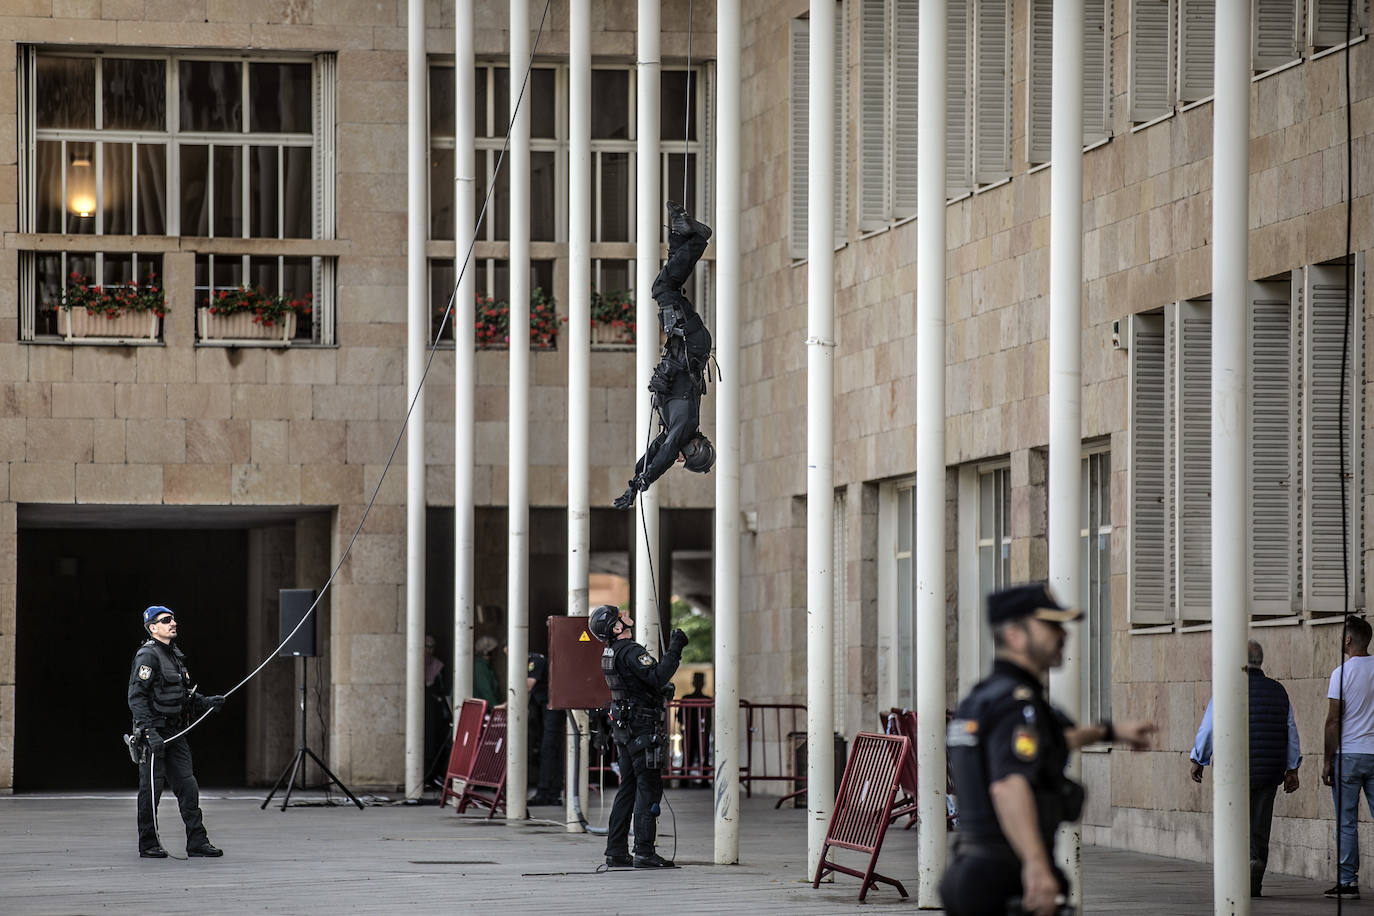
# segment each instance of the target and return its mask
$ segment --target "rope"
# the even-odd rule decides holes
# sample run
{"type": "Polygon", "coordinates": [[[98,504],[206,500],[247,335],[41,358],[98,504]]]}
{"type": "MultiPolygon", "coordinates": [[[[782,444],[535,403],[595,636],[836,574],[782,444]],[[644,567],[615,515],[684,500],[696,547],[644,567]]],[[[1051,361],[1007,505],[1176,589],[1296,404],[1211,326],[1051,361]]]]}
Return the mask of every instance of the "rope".
{"type": "Polygon", "coordinates": [[[692,54],[691,47],[693,32],[693,0],[689,0],[688,10],[686,83],[684,101],[684,165],[682,203],[685,208],[688,203],[689,150],[690,125],[693,98],[692,94],[693,74],[691,67],[692,54]]]}
{"type": "MultiPolygon", "coordinates": [[[[473,235],[428,354],[425,365],[414,395],[410,401],[393,446],[363,513],[338,561],[315,599],[297,624],[278,646],[267,655],[260,664],[225,694],[226,698],[232,695],[260,672],[292,638],[313,614],[349,555],[373,507],[398,450],[433,363],[440,340],[452,314],[459,285],[471,261],[480,229],[494,192],[495,184],[508,150],[513,122],[523,103],[551,1],[546,0],[522,83],[497,162],[491,176],[473,235]]],[[[164,741],[168,742],[181,738],[198,726],[213,710],[206,710],[188,726],[164,741]]]]}

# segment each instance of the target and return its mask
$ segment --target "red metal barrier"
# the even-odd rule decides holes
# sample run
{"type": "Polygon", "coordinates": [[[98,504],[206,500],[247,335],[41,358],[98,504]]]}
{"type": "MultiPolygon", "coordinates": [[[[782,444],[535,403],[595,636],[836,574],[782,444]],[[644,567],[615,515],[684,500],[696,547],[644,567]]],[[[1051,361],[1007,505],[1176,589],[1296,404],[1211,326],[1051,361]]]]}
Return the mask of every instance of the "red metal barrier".
{"type": "Polygon", "coordinates": [[[483,727],[486,710],[486,701],[479,699],[466,699],[462,704],[455,728],[451,751],[439,807],[444,807],[449,796],[457,797],[462,790],[454,790],[455,779],[465,785],[470,777],[483,727]]]}
{"type": "MultiPolygon", "coordinates": [[[[903,829],[909,829],[917,823],[917,766],[915,753],[917,720],[913,710],[893,708],[886,715],[880,714],[885,732],[890,735],[898,735],[907,739],[909,745],[907,761],[899,775],[899,784],[902,794],[895,802],[890,818],[894,822],[905,816],[910,817],[903,829]]],[[[948,751],[946,746],[946,796],[953,797],[955,792],[948,751]]],[[[955,816],[951,806],[947,804],[947,827],[952,830],[952,822],[955,816]]],[[[952,713],[946,710],[946,723],[952,719],[952,713]]]]}
{"type": "Polygon", "coordinates": [[[664,777],[670,779],[711,781],[714,777],[713,733],[714,700],[710,698],[697,699],[675,699],[669,702],[669,762],[664,777]]]}
{"type": "Polygon", "coordinates": [[[785,738],[805,732],[806,707],[802,704],[779,704],[755,703],[741,699],[740,706],[745,715],[746,754],[745,765],[741,767],[740,780],[746,791],[746,797],[752,797],[751,787],[753,782],[780,782],[793,788],[793,792],[780,799],[775,807],[780,807],[783,802],[805,792],[805,774],[789,773],[785,754],[794,746],[785,738]],[[760,748],[757,758],[755,752],[756,744],[760,748]]]}
{"type": "Polygon", "coordinates": [[[496,708],[491,712],[491,716],[478,744],[470,775],[465,783],[455,810],[461,815],[469,803],[481,804],[489,808],[488,819],[492,818],[498,808],[505,809],[503,797],[506,774],[506,761],[505,746],[507,725],[505,708],[496,708]],[[477,789],[490,790],[482,793],[477,789]]]}
{"type": "Polygon", "coordinates": [[[889,822],[901,770],[909,753],[909,742],[902,736],[861,733],[856,736],[845,770],[812,886],[817,888],[821,879],[826,873],[837,872],[863,879],[858,899],[863,902],[870,887],[880,882],[893,885],[904,899],[908,895],[900,881],[875,873],[874,869],[889,822]],[[868,865],[862,872],[828,860],[826,855],[836,847],[869,854],[868,865]]]}

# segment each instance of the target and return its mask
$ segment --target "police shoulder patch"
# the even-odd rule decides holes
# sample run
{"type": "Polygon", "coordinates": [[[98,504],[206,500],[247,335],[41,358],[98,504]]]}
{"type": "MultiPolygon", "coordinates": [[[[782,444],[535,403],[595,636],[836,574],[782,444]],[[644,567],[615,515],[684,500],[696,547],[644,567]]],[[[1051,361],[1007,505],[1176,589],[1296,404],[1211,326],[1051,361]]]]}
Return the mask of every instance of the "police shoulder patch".
{"type": "Polygon", "coordinates": [[[1014,689],[1012,696],[1014,700],[1024,700],[1029,699],[1033,696],[1033,692],[1029,686],[1021,685],[1014,689]]]}
{"type": "Polygon", "coordinates": [[[638,661],[643,666],[650,666],[654,664],[654,659],[647,653],[639,655],[638,661]]]}
{"type": "Polygon", "coordinates": [[[147,665],[141,665],[138,670],[137,675],[140,680],[148,680],[152,673],[151,667],[147,665]]]}
{"type": "Polygon", "coordinates": [[[1021,725],[1014,730],[1012,741],[1012,750],[1015,757],[1020,760],[1027,762],[1035,760],[1038,753],[1038,738],[1034,731],[1021,725]]]}

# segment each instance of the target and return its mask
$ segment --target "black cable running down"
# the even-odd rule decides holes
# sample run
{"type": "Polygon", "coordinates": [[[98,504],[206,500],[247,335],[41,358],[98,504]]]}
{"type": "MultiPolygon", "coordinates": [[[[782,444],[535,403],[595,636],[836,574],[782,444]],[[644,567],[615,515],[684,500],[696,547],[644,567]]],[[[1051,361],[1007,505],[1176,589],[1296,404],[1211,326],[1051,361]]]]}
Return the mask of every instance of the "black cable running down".
{"type": "MultiPolygon", "coordinates": [[[[1344,636],[1351,616],[1350,527],[1347,482],[1347,450],[1346,435],[1347,379],[1349,368],[1351,326],[1353,318],[1353,281],[1354,259],[1352,249],[1353,191],[1353,134],[1350,55],[1354,16],[1354,0],[1347,0],[1344,56],[1344,78],[1346,101],[1346,201],[1344,281],[1345,307],[1339,390],[1338,431],[1342,533],[1343,623],[1340,639],[1338,700],[1342,714],[1338,717],[1335,780],[1335,815],[1337,871],[1336,884],[1340,886],[1341,828],[1343,756],[1341,752],[1344,730],[1344,693],[1345,671],[1344,636]]],[[[1342,914],[1344,897],[1337,893],[1337,915],[1342,914]]]]}
{"type": "Polygon", "coordinates": [[[687,44],[684,103],[684,161],[683,190],[682,203],[684,207],[688,207],[689,143],[691,114],[693,106],[692,88],[693,80],[693,73],[691,67],[691,47],[693,31],[693,0],[689,0],[688,13],[687,44]]]}
{"type": "MultiPolygon", "coordinates": [[[[374,504],[398,450],[435,358],[439,341],[453,311],[458,288],[470,264],[481,226],[491,200],[495,185],[508,149],[513,122],[523,102],[551,0],[545,0],[545,4],[515,106],[477,221],[473,236],[433,341],[430,346],[426,362],[414,395],[411,399],[395,441],[372,494],[358,523],[338,561],[312,603],[296,626],[264,660],[237,684],[223,695],[227,698],[235,693],[267,665],[313,614],[349,555],[374,504]]],[[[213,710],[209,709],[183,729],[165,740],[169,742],[181,738],[200,724],[213,710]]]]}

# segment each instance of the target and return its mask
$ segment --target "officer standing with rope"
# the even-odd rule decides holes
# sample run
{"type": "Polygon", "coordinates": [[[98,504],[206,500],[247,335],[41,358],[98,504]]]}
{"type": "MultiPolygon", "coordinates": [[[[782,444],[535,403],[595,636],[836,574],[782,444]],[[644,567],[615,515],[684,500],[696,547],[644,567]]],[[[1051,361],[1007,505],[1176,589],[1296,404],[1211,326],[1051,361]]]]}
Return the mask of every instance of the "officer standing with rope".
{"type": "Polygon", "coordinates": [[[1066,634],[1063,624],[1081,619],[1082,612],[1062,607],[1041,583],[1012,586],[987,596],[987,616],[997,651],[991,675],[979,682],[958,706],[948,727],[947,742],[959,805],[959,828],[953,859],[943,877],[939,893],[949,916],[1005,916],[1024,913],[1042,916],[1070,913],[1068,879],[1052,861],[1058,824],[1080,818],[1084,788],[1064,774],[1070,751],[1091,743],[1121,741],[1136,749],[1145,748],[1156,729],[1150,722],[1136,721],[1077,726],[1047,700],[1042,679],[1062,662],[1066,634]]]}
{"type": "Polygon", "coordinates": [[[662,770],[666,764],[667,738],[664,722],[665,701],[672,696],[671,678],[679,666],[681,653],[689,639],[681,629],[673,630],[662,658],[657,661],[632,638],[633,621],[628,612],[604,604],[593,611],[586,626],[591,635],[606,644],[601,661],[602,671],[612,695],[611,716],[618,757],[620,783],[609,818],[605,863],[611,867],[668,868],[676,866],[655,853],[656,821],[663,792],[662,770]],[[634,853],[631,857],[628,841],[632,811],[635,838],[634,853]]]}
{"type": "Polygon", "coordinates": [[[700,402],[706,388],[705,373],[712,345],[711,335],[683,288],[708,244],[712,229],[689,215],[681,205],[670,201],[667,205],[669,213],[669,256],[653,285],[652,294],[659,307],[659,326],[665,337],[662,355],[649,383],[661,429],[637,463],[636,472],[625,492],[613,501],[616,508],[627,509],[633,506],[637,493],[646,490],[681,457],[687,470],[706,474],[715,463],[714,447],[699,428],[700,402]]]}
{"type": "Polygon", "coordinates": [[[187,835],[186,851],[189,857],[221,857],[224,851],[210,844],[203,823],[198,788],[192,769],[192,756],[185,737],[166,743],[163,738],[187,727],[192,717],[222,707],[225,696],[199,696],[185,666],[183,653],[173,642],[177,635],[177,619],[171,610],[164,606],[149,606],[143,613],[143,624],[150,637],[138,650],[133,660],[128,689],[128,703],[133,719],[133,734],[127,739],[139,768],[139,789],[137,799],[137,820],[140,857],[165,859],[168,855],[158,836],[155,811],[166,779],[176,796],[187,835]]]}

